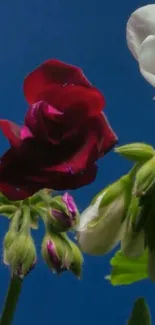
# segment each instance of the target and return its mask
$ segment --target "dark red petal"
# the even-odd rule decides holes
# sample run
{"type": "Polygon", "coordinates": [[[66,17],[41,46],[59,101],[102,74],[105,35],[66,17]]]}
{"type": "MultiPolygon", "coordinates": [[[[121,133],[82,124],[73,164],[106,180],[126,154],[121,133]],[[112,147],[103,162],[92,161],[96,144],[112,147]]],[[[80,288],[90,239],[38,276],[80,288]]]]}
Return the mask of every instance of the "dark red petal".
{"type": "Polygon", "coordinates": [[[28,138],[32,138],[33,136],[29,129],[26,126],[20,127],[18,125],[11,121],[7,120],[0,120],[0,128],[1,128],[4,135],[9,141],[12,147],[16,148],[20,147],[21,143],[21,141],[26,139],[28,138]]]}
{"type": "Polygon", "coordinates": [[[41,101],[31,105],[28,110],[25,117],[25,122],[26,126],[30,129],[34,136],[38,138],[39,139],[48,139],[48,125],[45,124],[47,124],[46,121],[46,119],[49,125],[50,123],[50,128],[52,131],[52,121],[58,121],[63,114],[63,113],[59,111],[52,106],[46,103],[46,102],[41,101]]]}
{"type": "Polygon", "coordinates": [[[38,186],[38,190],[42,188],[48,188],[56,190],[63,190],[76,189],[89,184],[94,181],[94,180],[96,176],[98,167],[94,164],[92,164],[85,170],[81,173],[74,174],[74,175],[70,173],[57,172],[45,173],[44,172],[37,176],[31,177],[27,177],[27,180],[28,184],[30,183],[34,184],[33,183],[37,186],[38,186]]]}
{"type": "Polygon", "coordinates": [[[10,142],[11,146],[16,147],[18,147],[19,146],[21,142],[20,133],[21,128],[18,125],[11,121],[7,120],[0,120],[0,127],[4,135],[9,141],[10,142]]]}
{"type": "Polygon", "coordinates": [[[80,119],[88,118],[88,116],[97,115],[100,113],[105,105],[105,100],[103,96],[99,90],[94,87],[90,88],[83,87],[79,86],[70,86],[62,87],[61,85],[57,85],[53,84],[46,88],[43,92],[38,95],[37,101],[44,101],[53,106],[57,109],[61,111],[65,114],[65,120],[68,121],[79,123],[80,119]]]}
{"type": "MultiPolygon", "coordinates": [[[[78,173],[86,169],[88,165],[89,165],[96,161],[98,157],[99,153],[98,148],[98,144],[100,140],[99,138],[98,127],[99,126],[98,119],[93,119],[87,120],[87,124],[83,126],[81,130],[79,129],[77,136],[79,140],[79,145],[81,142],[81,147],[78,146],[77,148],[73,146],[74,150],[70,149],[71,147],[66,148],[66,152],[67,151],[70,153],[69,158],[65,160],[65,155],[61,162],[53,166],[52,165],[48,167],[43,167],[43,170],[49,172],[54,171],[68,173],[70,169],[70,171],[74,174],[78,173]]],[[[76,143],[74,139],[73,141],[73,145],[76,144],[77,140],[76,138],[76,143]]]]}
{"type": "Polygon", "coordinates": [[[112,129],[108,121],[108,120],[104,114],[103,112],[100,116],[100,132],[101,130],[100,136],[100,140],[101,138],[99,145],[99,149],[100,157],[107,153],[108,152],[118,143],[118,139],[117,136],[112,129]]]}
{"type": "Polygon", "coordinates": [[[36,190],[35,188],[33,188],[33,191],[31,188],[27,188],[27,189],[23,187],[17,187],[15,184],[3,183],[0,182],[0,192],[1,192],[10,200],[22,200],[30,196],[37,191],[36,190]]]}
{"type": "Polygon", "coordinates": [[[54,83],[63,85],[64,84],[72,84],[84,86],[89,87],[91,87],[91,84],[84,75],[82,70],[79,68],[75,66],[68,64],[65,63],[58,60],[51,59],[51,60],[46,61],[38,67],[31,73],[25,78],[23,87],[25,96],[27,101],[31,104],[37,101],[38,95],[42,92],[43,92],[45,88],[51,84],[55,84],[54,83]]]}

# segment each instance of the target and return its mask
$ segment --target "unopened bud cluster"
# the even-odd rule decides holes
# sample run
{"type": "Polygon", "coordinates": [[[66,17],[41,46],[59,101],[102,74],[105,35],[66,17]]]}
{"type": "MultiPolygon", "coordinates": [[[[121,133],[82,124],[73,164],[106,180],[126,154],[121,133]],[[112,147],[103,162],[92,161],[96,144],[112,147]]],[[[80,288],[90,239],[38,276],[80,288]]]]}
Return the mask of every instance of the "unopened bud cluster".
{"type": "Polygon", "coordinates": [[[43,217],[45,223],[46,231],[42,244],[42,254],[43,258],[46,263],[52,270],[58,274],[62,273],[64,271],[70,271],[76,275],[80,279],[81,275],[83,261],[83,257],[80,250],[74,242],[70,240],[66,233],[69,230],[73,230],[78,223],[79,219],[79,214],[76,206],[72,196],[66,193],[62,196],[57,196],[53,197],[46,208],[39,209],[40,213],[43,217]]]}
{"type": "Polygon", "coordinates": [[[45,233],[42,244],[42,255],[44,260],[53,271],[58,274],[62,273],[64,271],[70,271],[79,278],[81,277],[82,266],[83,262],[83,257],[80,250],[74,242],[68,237],[67,232],[69,231],[73,231],[79,221],[79,215],[78,210],[72,196],[67,193],[61,196],[52,196],[50,189],[45,189],[40,191],[24,201],[10,202],[4,195],[0,194],[0,213],[6,216],[10,219],[9,229],[5,236],[3,244],[3,255],[4,263],[10,266],[12,273],[18,275],[21,279],[25,276],[34,268],[37,258],[35,245],[31,233],[31,228],[37,229],[38,225],[38,218],[41,217],[45,226],[45,233]]]}

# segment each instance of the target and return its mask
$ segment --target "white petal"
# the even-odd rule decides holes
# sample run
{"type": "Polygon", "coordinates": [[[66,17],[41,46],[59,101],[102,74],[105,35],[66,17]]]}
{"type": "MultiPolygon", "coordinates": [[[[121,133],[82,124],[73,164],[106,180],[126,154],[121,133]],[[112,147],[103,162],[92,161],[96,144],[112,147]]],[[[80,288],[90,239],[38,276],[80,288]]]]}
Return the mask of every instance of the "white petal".
{"type": "Polygon", "coordinates": [[[145,79],[153,86],[155,87],[155,36],[149,35],[142,44],[140,51],[139,58],[139,64],[140,70],[145,79]]]}
{"type": "MultiPolygon", "coordinates": [[[[102,255],[106,253],[112,249],[119,241],[121,237],[122,231],[124,224],[122,224],[122,216],[124,213],[124,196],[123,198],[123,202],[121,198],[117,202],[114,202],[107,207],[107,210],[100,222],[98,222],[95,226],[90,229],[86,229],[77,233],[77,237],[79,244],[80,247],[82,251],[91,255],[102,255]]],[[[105,213],[105,208],[104,211],[105,213]]]]}
{"type": "Polygon", "coordinates": [[[127,42],[128,46],[134,57],[138,60],[139,52],[140,54],[140,49],[141,45],[146,38],[150,35],[155,35],[155,4],[151,4],[140,8],[135,11],[128,20],[126,32],[127,42]]]}
{"type": "Polygon", "coordinates": [[[84,211],[81,215],[80,218],[79,223],[76,228],[76,231],[82,231],[86,228],[88,223],[92,220],[96,218],[98,215],[98,208],[103,196],[103,194],[101,194],[97,199],[95,203],[96,204],[91,205],[85,210],[84,211]]]}

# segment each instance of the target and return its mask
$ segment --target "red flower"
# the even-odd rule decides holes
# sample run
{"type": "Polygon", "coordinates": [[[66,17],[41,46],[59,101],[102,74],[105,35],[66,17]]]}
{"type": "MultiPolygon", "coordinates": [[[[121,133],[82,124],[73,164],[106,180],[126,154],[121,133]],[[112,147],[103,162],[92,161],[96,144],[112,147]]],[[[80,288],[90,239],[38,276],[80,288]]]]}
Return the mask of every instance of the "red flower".
{"type": "Polygon", "coordinates": [[[10,121],[6,120],[0,120],[0,126],[4,134],[9,140],[11,147],[1,158],[0,171],[0,191],[12,200],[17,199],[22,199],[31,195],[38,190],[43,188],[62,189],[75,189],[92,182],[95,178],[97,171],[96,161],[114,146],[117,141],[117,137],[113,132],[105,116],[102,112],[105,101],[103,95],[94,87],[90,83],[83,74],[82,70],[74,66],[66,64],[57,60],[48,60],[26,77],[24,84],[24,93],[27,100],[30,105],[25,117],[25,122],[23,128],[10,121]]]}

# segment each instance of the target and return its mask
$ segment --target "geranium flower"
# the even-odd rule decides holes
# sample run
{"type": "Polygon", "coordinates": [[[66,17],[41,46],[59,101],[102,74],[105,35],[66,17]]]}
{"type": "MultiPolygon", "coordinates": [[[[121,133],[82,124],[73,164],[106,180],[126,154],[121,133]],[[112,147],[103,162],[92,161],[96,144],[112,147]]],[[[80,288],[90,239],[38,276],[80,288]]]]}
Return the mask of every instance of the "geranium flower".
{"type": "Polygon", "coordinates": [[[24,82],[24,93],[27,100],[30,105],[25,117],[24,125],[21,127],[10,121],[6,120],[0,120],[0,126],[4,134],[9,140],[11,147],[1,158],[0,171],[0,189],[5,195],[11,199],[20,199],[31,195],[38,190],[44,188],[51,188],[57,190],[75,189],[92,182],[95,178],[97,171],[96,161],[113,147],[117,141],[117,137],[112,130],[105,116],[102,112],[105,102],[104,98],[100,91],[91,85],[84,75],[81,69],[57,60],[50,60],[45,62],[30,74],[26,78],[24,82]]]}
{"type": "Polygon", "coordinates": [[[127,43],[130,50],[135,58],[139,64],[140,71],[145,79],[153,86],[155,87],[155,4],[151,4],[140,8],[135,11],[131,16],[128,21],[127,26],[127,43]]]}

